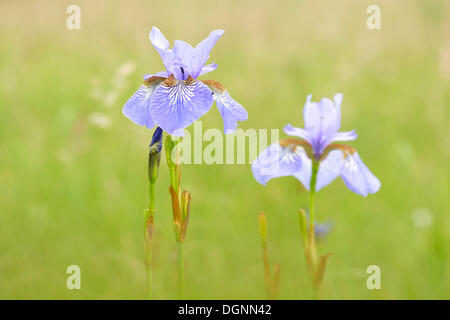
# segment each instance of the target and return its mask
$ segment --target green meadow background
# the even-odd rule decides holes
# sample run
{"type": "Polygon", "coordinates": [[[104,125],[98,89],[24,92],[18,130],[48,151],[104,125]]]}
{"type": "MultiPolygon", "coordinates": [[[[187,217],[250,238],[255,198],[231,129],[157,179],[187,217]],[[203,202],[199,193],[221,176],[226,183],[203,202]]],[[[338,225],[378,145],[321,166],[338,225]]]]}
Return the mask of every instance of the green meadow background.
{"type": "MultiPolygon", "coordinates": [[[[210,55],[220,68],[204,77],[221,81],[250,114],[240,128],[280,129],[288,122],[302,127],[301,109],[309,92],[315,100],[340,92],[344,94],[342,122],[343,130],[357,129],[360,138],[351,143],[383,184],[379,193],[364,198],[349,191],[339,179],[317,195],[317,220],[334,222],[334,229],[318,247],[321,254],[332,252],[321,295],[323,299],[450,299],[450,163],[450,2],[441,0],[266,1],[47,1],[0,1],[0,299],[146,299],[146,276],[143,260],[143,211],[148,203],[146,170],[148,146],[153,131],[133,124],[121,114],[122,106],[142,82],[142,75],[163,70],[162,62],[147,38],[152,25],[158,26],[170,41],[181,39],[195,45],[217,27],[227,30],[210,55]],[[81,266],[82,290],[66,289],[66,268],[73,264],[81,266]],[[81,30],[66,29],[66,7],[72,3],[81,7],[81,30]],[[368,30],[366,8],[373,3],[381,7],[382,30],[368,30]],[[381,269],[381,290],[366,289],[366,267],[377,264],[381,269]]],[[[253,179],[249,164],[241,165],[186,165],[182,167],[182,187],[192,192],[191,218],[185,245],[187,298],[197,299],[265,299],[261,244],[257,223],[258,212],[265,211],[268,220],[270,260],[281,264],[280,299],[307,299],[312,297],[298,226],[297,209],[307,207],[307,194],[294,178],[275,179],[264,188],[253,179]]],[[[157,189],[154,286],[156,299],[176,299],[176,248],[168,190],[168,173],[163,157],[157,189]]],[[[223,128],[220,114],[214,106],[202,120],[203,128],[223,128]]]]}

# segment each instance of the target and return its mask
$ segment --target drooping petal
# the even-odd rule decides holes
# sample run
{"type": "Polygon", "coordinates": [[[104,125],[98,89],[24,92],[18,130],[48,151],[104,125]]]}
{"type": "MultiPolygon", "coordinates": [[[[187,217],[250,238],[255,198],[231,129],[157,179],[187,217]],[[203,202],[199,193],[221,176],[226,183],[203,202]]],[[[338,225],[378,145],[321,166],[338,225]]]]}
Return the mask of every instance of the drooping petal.
{"type": "Polygon", "coordinates": [[[306,152],[302,147],[298,147],[296,151],[299,156],[300,156],[302,164],[302,166],[299,171],[297,171],[294,175],[302,184],[306,190],[310,191],[310,183],[312,172],[312,162],[310,158],[308,157],[306,152]]]}
{"type": "MultiPolygon", "coordinates": [[[[329,184],[339,176],[341,163],[343,155],[341,150],[336,150],[329,153],[327,157],[320,163],[316,181],[316,185],[315,190],[318,191],[329,184]]],[[[307,155],[303,148],[300,149],[304,151],[301,153],[302,161],[302,166],[301,170],[296,173],[295,176],[303,185],[307,190],[310,190],[311,177],[312,173],[312,161],[307,155]]]]}
{"type": "Polygon", "coordinates": [[[164,65],[166,69],[169,74],[173,74],[179,80],[182,76],[181,71],[179,67],[180,63],[179,59],[175,55],[173,51],[170,48],[169,50],[170,44],[162,33],[157,27],[153,27],[149,35],[150,40],[155,49],[157,50],[160,55],[164,65]]]}
{"type": "Polygon", "coordinates": [[[248,114],[244,107],[236,101],[229,95],[228,91],[223,92],[225,93],[219,94],[214,94],[213,97],[219,111],[223,119],[224,129],[225,134],[232,134],[236,129],[238,125],[236,121],[244,121],[248,119],[248,114]]]}
{"type": "Polygon", "coordinates": [[[274,143],[264,150],[252,163],[252,171],[255,178],[260,184],[265,185],[271,179],[284,176],[292,176],[302,168],[302,157],[295,151],[288,147],[281,147],[278,143],[274,143]]]}
{"type": "Polygon", "coordinates": [[[205,64],[209,58],[209,54],[212,49],[217,41],[224,33],[224,31],[219,29],[220,30],[215,30],[211,32],[207,38],[203,40],[197,45],[195,49],[196,55],[196,61],[193,66],[195,70],[191,70],[195,73],[191,76],[196,79],[200,73],[202,68],[205,64]]]}
{"type": "Polygon", "coordinates": [[[354,192],[361,195],[366,196],[370,193],[372,194],[377,192],[380,188],[381,184],[377,177],[375,177],[372,173],[362,161],[356,151],[352,154],[348,154],[344,159],[340,174],[347,187],[354,192]]]}
{"type": "Polygon", "coordinates": [[[174,80],[170,82],[166,81],[156,88],[150,101],[150,111],[156,124],[157,124],[165,131],[170,134],[175,134],[181,132],[176,130],[185,128],[209,111],[213,103],[213,99],[210,89],[204,84],[191,78],[186,81],[180,81],[174,80]]]}
{"type": "Polygon", "coordinates": [[[203,66],[199,74],[199,76],[200,76],[213,71],[217,69],[218,65],[214,63],[207,65],[205,65],[203,66]]]}
{"type": "Polygon", "coordinates": [[[319,169],[317,177],[316,186],[316,191],[320,190],[324,187],[328,185],[338,177],[340,173],[342,164],[343,154],[342,150],[332,150],[324,160],[320,162],[319,169]]]}
{"type": "Polygon", "coordinates": [[[291,136],[295,136],[303,139],[310,143],[311,143],[309,134],[305,129],[294,127],[290,124],[287,124],[284,128],[284,132],[289,135],[291,136]]]}
{"type": "Polygon", "coordinates": [[[154,127],[155,125],[153,118],[150,111],[150,101],[156,87],[165,79],[161,78],[155,78],[149,82],[149,77],[140,87],[132,97],[128,100],[124,106],[122,111],[124,115],[135,123],[139,125],[143,125],[150,129],[154,127]]]}
{"type": "Polygon", "coordinates": [[[224,127],[224,132],[227,134],[231,134],[236,130],[237,126],[237,121],[244,121],[248,119],[248,114],[244,107],[232,98],[222,84],[217,81],[213,80],[203,80],[202,82],[209,87],[213,94],[214,101],[215,101],[218,109],[223,119],[224,127]]]}

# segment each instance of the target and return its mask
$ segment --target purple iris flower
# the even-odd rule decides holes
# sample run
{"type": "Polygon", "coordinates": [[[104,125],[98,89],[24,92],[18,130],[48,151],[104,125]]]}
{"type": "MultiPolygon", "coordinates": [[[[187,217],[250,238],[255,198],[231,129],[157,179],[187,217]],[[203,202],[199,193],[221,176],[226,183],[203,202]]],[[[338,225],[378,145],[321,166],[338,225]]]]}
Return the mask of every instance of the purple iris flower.
{"type": "Polygon", "coordinates": [[[225,133],[232,133],[236,130],[237,122],[247,120],[248,115],[245,109],[237,102],[233,100],[223,85],[214,80],[198,81],[198,77],[209,72],[214,71],[218,66],[214,63],[206,65],[210,52],[217,41],[223,34],[224,30],[213,30],[209,36],[198,44],[195,48],[183,41],[176,40],[172,50],[168,41],[157,27],[153,27],[149,35],[151,43],[160,55],[166,70],[150,75],[144,75],[144,82],[134,95],[128,100],[123,109],[124,115],[137,124],[145,126],[150,129],[157,125],[170,134],[179,136],[184,134],[182,130],[207,113],[215,101],[223,120],[225,133]]]}
{"type": "Polygon", "coordinates": [[[356,130],[340,132],[342,94],[335,94],[333,101],[325,97],[318,103],[311,101],[311,95],[308,96],[303,111],[305,128],[297,128],[287,124],[284,129],[286,134],[300,138],[301,139],[285,139],[268,147],[255,160],[252,165],[252,171],[256,180],[264,185],[273,178],[284,176],[295,176],[309,191],[312,172],[312,161],[319,163],[315,190],[317,191],[329,184],[339,176],[341,177],[349,189],[358,194],[365,196],[378,191],[381,185],[379,180],[374,176],[363,162],[355,149],[349,146],[333,142],[338,141],[349,141],[357,138],[356,130]]]}

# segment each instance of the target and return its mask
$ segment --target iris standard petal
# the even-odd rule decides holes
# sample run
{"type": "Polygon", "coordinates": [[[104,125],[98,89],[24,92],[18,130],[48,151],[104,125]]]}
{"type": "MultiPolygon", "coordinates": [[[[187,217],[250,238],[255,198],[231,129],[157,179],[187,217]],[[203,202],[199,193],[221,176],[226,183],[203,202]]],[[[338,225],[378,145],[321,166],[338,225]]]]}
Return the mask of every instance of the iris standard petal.
{"type": "MultiPolygon", "coordinates": [[[[329,153],[327,157],[320,164],[317,176],[316,185],[315,190],[318,191],[329,184],[339,176],[343,156],[341,150],[336,150],[329,153]]],[[[311,177],[312,173],[312,161],[307,155],[303,148],[299,148],[302,150],[297,153],[301,155],[302,160],[302,169],[295,173],[295,177],[302,183],[306,190],[310,190],[311,177]]]]}
{"type": "Polygon", "coordinates": [[[140,87],[132,97],[128,100],[124,106],[122,111],[124,115],[136,124],[145,126],[150,129],[154,127],[155,125],[153,118],[150,112],[150,101],[155,89],[164,79],[158,77],[151,80],[148,78],[140,87]]]}
{"type": "Polygon", "coordinates": [[[224,33],[224,31],[219,29],[220,30],[215,30],[211,32],[207,38],[203,40],[197,45],[195,49],[196,55],[195,69],[196,73],[192,74],[192,78],[197,78],[200,73],[202,68],[205,64],[209,58],[209,54],[212,49],[217,41],[224,33]]]}
{"type": "Polygon", "coordinates": [[[170,44],[163,34],[157,27],[153,27],[149,35],[150,40],[153,46],[158,52],[160,55],[164,65],[166,69],[169,74],[173,74],[178,80],[182,76],[179,68],[180,62],[171,49],[169,49],[170,44]]]}
{"type": "Polygon", "coordinates": [[[179,80],[186,80],[189,75],[195,78],[194,75],[198,73],[196,62],[196,53],[194,48],[189,44],[185,42],[180,40],[176,40],[173,48],[173,52],[178,59],[177,62],[180,64],[174,67],[179,69],[180,75],[181,73],[181,78],[176,78],[179,80]]]}
{"type": "Polygon", "coordinates": [[[188,126],[205,114],[211,108],[213,101],[212,95],[210,89],[204,84],[191,78],[186,81],[178,81],[173,79],[169,81],[170,77],[156,88],[150,101],[150,111],[156,124],[160,126],[162,129],[170,134],[175,134],[180,131],[174,132],[178,129],[182,129],[188,126]]]}
{"type": "Polygon", "coordinates": [[[292,176],[302,168],[302,157],[295,151],[288,147],[281,147],[278,143],[274,143],[264,150],[252,163],[252,171],[255,178],[260,184],[265,185],[271,179],[284,176],[292,176]]]}
{"type": "Polygon", "coordinates": [[[340,174],[347,187],[354,192],[361,195],[366,196],[370,193],[376,193],[380,188],[381,184],[377,177],[374,176],[360,158],[358,153],[354,152],[353,154],[349,154],[344,158],[343,163],[340,174]]]}

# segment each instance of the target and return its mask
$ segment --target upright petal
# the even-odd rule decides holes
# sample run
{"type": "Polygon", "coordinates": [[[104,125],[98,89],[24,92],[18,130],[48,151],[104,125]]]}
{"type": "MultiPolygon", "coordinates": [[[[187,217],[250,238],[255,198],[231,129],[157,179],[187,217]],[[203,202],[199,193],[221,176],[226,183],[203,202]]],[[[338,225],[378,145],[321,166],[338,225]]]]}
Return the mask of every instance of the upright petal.
{"type": "Polygon", "coordinates": [[[288,147],[281,147],[278,143],[274,143],[264,150],[252,163],[252,171],[255,178],[259,183],[265,185],[271,179],[284,176],[292,176],[302,168],[302,158],[297,152],[288,147]]]}
{"type": "Polygon", "coordinates": [[[185,42],[180,40],[176,40],[174,45],[173,52],[178,59],[179,65],[177,66],[181,74],[181,78],[177,80],[186,80],[190,74],[193,78],[197,71],[196,68],[196,53],[194,48],[189,44],[185,42]]]}
{"type": "Polygon", "coordinates": [[[153,118],[150,112],[150,101],[153,93],[156,87],[165,79],[156,77],[152,79],[148,78],[144,82],[132,97],[128,100],[124,106],[122,111],[124,115],[135,123],[139,125],[143,125],[150,129],[154,127],[155,125],[153,118]]]}
{"type": "Polygon", "coordinates": [[[224,31],[219,29],[220,30],[215,30],[211,32],[209,36],[198,44],[195,49],[196,53],[196,60],[195,65],[192,76],[193,78],[197,78],[200,73],[202,68],[205,64],[209,58],[209,54],[212,49],[217,41],[224,33],[224,31]]]}
{"type": "Polygon", "coordinates": [[[366,196],[370,193],[376,193],[380,188],[381,184],[379,180],[374,176],[360,158],[358,153],[354,152],[353,154],[349,154],[344,158],[343,163],[340,174],[347,187],[354,192],[361,195],[366,196]]]}
{"type": "Polygon", "coordinates": [[[169,81],[170,77],[160,85],[154,92],[150,101],[150,110],[154,120],[163,130],[170,134],[181,132],[176,130],[185,128],[201,117],[211,108],[213,101],[212,95],[210,89],[204,84],[191,78],[186,81],[179,81],[175,80],[169,81]]]}
{"type": "Polygon", "coordinates": [[[164,65],[169,74],[174,74],[177,79],[181,78],[181,74],[179,66],[180,62],[171,49],[169,49],[170,45],[168,41],[162,33],[157,27],[153,27],[149,35],[150,40],[155,49],[157,50],[160,55],[164,65]]]}

